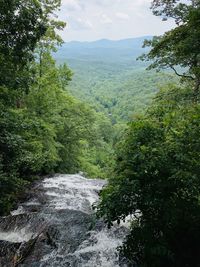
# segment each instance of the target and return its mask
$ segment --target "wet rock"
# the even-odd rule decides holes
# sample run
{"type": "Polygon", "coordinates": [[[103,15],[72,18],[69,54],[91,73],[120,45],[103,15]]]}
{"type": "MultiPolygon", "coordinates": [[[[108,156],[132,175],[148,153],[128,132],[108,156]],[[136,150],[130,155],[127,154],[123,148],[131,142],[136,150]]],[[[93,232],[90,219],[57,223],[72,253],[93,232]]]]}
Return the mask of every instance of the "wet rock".
{"type": "Polygon", "coordinates": [[[37,240],[38,240],[39,236],[34,237],[36,238],[31,239],[27,242],[25,242],[21,243],[15,254],[13,259],[13,263],[14,267],[16,266],[20,266],[18,265],[23,262],[29,255],[33,249],[35,245],[37,240]]]}
{"type": "MultiPolygon", "coordinates": [[[[17,266],[25,267],[30,266],[40,266],[40,262],[44,255],[51,253],[55,248],[51,246],[48,241],[48,238],[45,233],[41,233],[34,241],[34,243],[33,245],[28,247],[31,249],[25,251],[29,253],[23,253],[23,257],[21,261],[19,262],[17,266]]],[[[26,245],[28,245],[27,243],[26,245]]]]}
{"type": "Polygon", "coordinates": [[[114,225],[112,229],[108,230],[105,224],[100,220],[96,222],[94,215],[93,216],[91,205],[98,200],[98,193],[106,182],[101,180],[90,180],[78,175],[59,175],[54,177],[48,178],[33,188],[24,202],[20,204],[20,208],[11,215],[0,219],[0,250],[0,266],[3,267],[64,267],[68,266],[73,267],[133,267],[127,261],[120,259],[116,248],[121,244],[124,237],[128,232],[127,228],[114,225]]]}
{"type": "Polygon", "coordinates": [[[16,252],[19,248],[21,244],[22,243],[13,243],[6,241],[0,241],[0,266],[3,267],[10,267],[14,266],[14,257],[16,252]]]}
{"type": "Polygon", "coordinates": [[[21,229],[27,227],[33,231],[34,232],[38,232],[38,229],[45,223],[45,219],[37,213],[25,213],[27,214],[11,215],[4,217],[0,217],[0,231],[5,231],[5,232],[13,230],[17,229],[15,228],[21,229]]]}

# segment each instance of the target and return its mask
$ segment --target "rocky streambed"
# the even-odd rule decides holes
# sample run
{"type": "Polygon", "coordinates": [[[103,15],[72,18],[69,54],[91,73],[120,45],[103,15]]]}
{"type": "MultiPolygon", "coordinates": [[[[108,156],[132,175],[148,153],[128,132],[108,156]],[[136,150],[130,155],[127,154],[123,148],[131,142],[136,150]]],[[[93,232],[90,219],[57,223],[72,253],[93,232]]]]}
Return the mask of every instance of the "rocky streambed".
{"type": "Polygon", "coordinates": [[[25,203],[21,203],[17,210],[13,211],[11,215],[4,217],[0,217],[0,267],[13,267],[17,266],[22,267],[84,267],[129,267],[133,266],[120,258],[116,249],[122,242],[124,237],[128,231],[128,227],[115,225],[111,230],[108,230],[102,221],[96,221],[91,207],[94,202],[98,201],[98,193],[106,182],[102,180],[90,180],[78,174],[76,175],[58,175],[54,177],[45,179],[34,187],[31,191],[28,199],[25,203]]]}

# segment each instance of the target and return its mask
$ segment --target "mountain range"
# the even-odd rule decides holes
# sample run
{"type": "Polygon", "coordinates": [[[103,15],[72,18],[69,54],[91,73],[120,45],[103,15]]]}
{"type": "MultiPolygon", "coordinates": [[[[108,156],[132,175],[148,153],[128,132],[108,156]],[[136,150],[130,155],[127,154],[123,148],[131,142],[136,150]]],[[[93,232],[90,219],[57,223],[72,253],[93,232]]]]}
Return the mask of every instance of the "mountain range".
{"type": "Polygon", "coordinates": [[[103,39],[95,41],[89,42],[83,42],[73,41],[65,43],[61,47],[56,54],[56,58],[61,62],[66,57],[69,61],[72,59],[85,59],[93,61],[97,60],[104,61],[113,61],[133,59],[135,60],[140,54],[147,50],[142,48],[143,43],[145,39],[151,39],[153,36],[144,36],[144,37],[124,39],[122,40],[113,40],[103,39]]]}
{"type": "Polygon", "coordinates": [[[157,74],[155,71],[146,71],[147,63],[135,60],[142,54],[148,51],[149,48],[141,48],[145,39],[151,39],[153,36],[143,36],[145,37],[134,38],[115,41],[106,39],[90,42],[80,42],[74,41],[66,43],[59,49],[55,56],[58,63],[67,63],[74,73],[74,78],[67,89],[76,97],[90,104],[98,111],[105,113],[115,123],[120,121],[125,122],[129,120],[135,114],[143,112],[150,103],[155,94],[158,90],[158,85],[166,81],[166,75],[157,74]]]}

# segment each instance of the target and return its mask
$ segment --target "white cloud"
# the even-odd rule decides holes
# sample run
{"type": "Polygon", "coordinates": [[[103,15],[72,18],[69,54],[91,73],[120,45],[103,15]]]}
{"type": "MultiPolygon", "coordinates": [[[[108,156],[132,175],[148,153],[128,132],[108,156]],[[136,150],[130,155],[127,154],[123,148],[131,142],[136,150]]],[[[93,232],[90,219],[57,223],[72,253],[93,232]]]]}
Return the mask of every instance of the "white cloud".
{"type": "Polygon", "coordinates": [[[62,34],[63,40],[92,40],[105,38],[112,39],[120,39],[148,35],[160,35],[165,31],[170,29],[173,25],[172,21],[164,22],[159,18],[155,16],[153,16],[150,7],[152,0],[62,0],[62,5],[59,17],[62,20],[66,21],[69,26],[62,34]]]}
{"type": "Polygon", "coordinates": [[[70,12],[71,11],[80,11],[82,8],[82,6],[79,1],[75,0],[62,0],[62,7],[66,9],[66,11],[70,12]]]}
{"type": "Polygon", "coordinates": [[[131,18],[130,17],[128,14],[120,12],[117,12],[115,15],[116,17],[123,20],[127,20],[131,18]]]}
{"type": "Polygon", "coordinates": [[[105,14],[102,14],[101,16],[101,20],[100,20],[102,24],[112,24],[113,22],[111,18],[105,14]]]}
{"type": "Polygon", "coordinates": [[[72,17],[68,17],[68,22],[69,28],[75,31],[89,30],[93,28],[93,26],[90,20],[89,19],[85,19],[72,17]]]}

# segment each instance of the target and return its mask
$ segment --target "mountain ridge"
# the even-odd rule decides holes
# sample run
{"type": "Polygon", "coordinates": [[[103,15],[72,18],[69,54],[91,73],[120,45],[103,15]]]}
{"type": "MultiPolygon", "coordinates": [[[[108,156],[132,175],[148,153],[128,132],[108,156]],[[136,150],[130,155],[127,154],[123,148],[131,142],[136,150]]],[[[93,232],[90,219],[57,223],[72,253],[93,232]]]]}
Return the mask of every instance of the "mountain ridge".
{"type": "Polygon", "coordinates": [[[116,40],[106,39],[106,38],[93,41],[74,41],[64,42],[63,47],[85,47],[89,48],[96,47],[105,47],[103,48],[110,47],[117,47],[119,48],[120,46],[125,47],[131,47],[134,45],[140,45],[142,46],[144,40],[146,39],[150,39],[154,36],[146,35],[148,36],[144,36],[138,37],[128,38],[116,40]]]}
{"type": "Polygon", "coordinates": [[[86,62],[84,61],[97,62],[95,61],[101,62],[115,64],[115,62],[121,62],[122,65],[127,64],[127,65],[131,64],[135,61],[137,57],[149,50],[149,48],[142,48],[145,39],[151,39],[153,36],[141,36],[143,37],[132,38],[117,40],[101,39],[96,41],[88,42],[71,41],[65,43],[60,47],[55,55],[57,62],[67,61],[72,68],[74,68],[74,62],[81,61],[86,62]]]}
{"type": "Polygon", "coordinates": [[[92,42],[75,42],[65,43],[55,56],[57,63],[67,63],[72,70],[74,74],[72,81],[67,88],[70,93],[81,100],[92,105],[96,111],[102,112],[115,124],[118,122],[126,122],[131,120],[133,115],[144,112],[147,107],[158,90],[158,83],[166,82],[166,78],[154,72],[146,72],[147,63],[136,60],[140,55],[149,51],[149,48],[142,48],[143,40],[149,38],[153,38],[150,36],[143,36],[143,37],[118,40],[119,41],[103,39],[92,42]]]}

